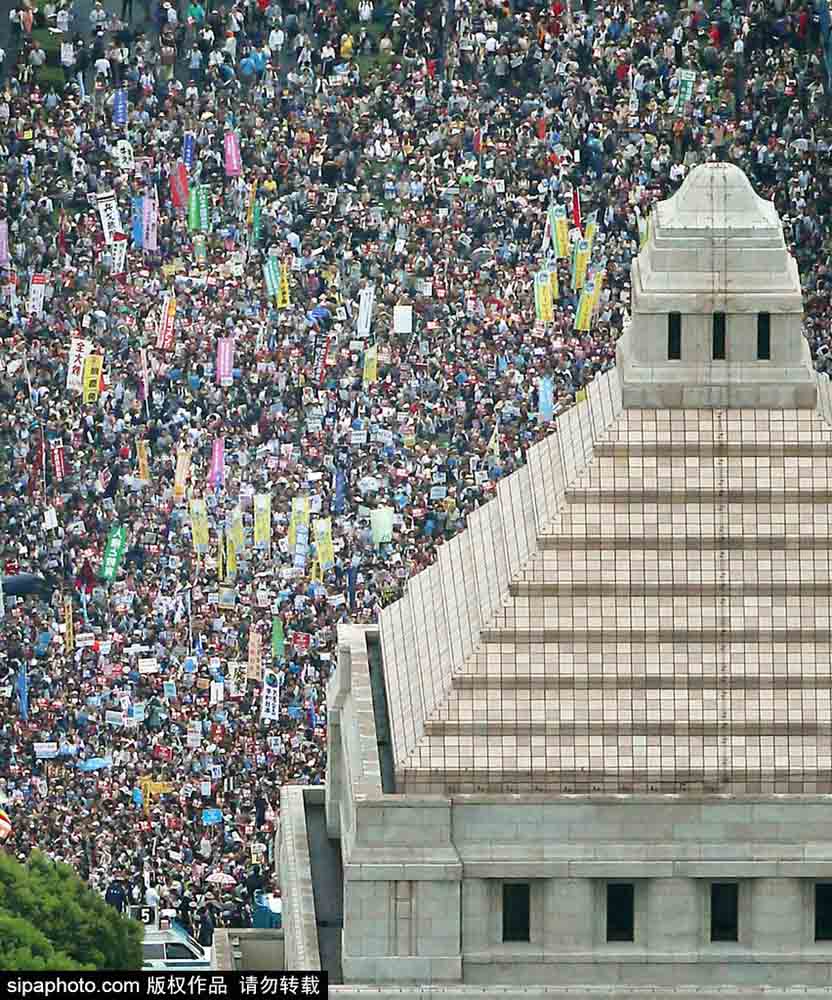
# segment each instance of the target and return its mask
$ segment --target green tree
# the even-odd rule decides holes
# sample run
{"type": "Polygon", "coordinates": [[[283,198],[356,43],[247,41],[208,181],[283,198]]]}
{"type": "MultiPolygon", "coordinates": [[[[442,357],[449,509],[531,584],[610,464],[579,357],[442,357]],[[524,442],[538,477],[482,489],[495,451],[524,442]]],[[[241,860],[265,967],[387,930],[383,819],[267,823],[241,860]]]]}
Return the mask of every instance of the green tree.
{"type": "Polygon", "coordinates": [[[24,866],[0,851],[0,918],[12,922],[7,932],[5,923],[0,923],[0,969],[81,969],[132,970],[141,968],[143,928],[139,923],[121,916],[98,895],[82,882],[69,866],[53,862],[38,852],[33,853],[24,866]],[[30,966],[24,963],[30,960],[47,964],[30,966]],[[23,964],[5,965],[6,959],[23,964]]]}

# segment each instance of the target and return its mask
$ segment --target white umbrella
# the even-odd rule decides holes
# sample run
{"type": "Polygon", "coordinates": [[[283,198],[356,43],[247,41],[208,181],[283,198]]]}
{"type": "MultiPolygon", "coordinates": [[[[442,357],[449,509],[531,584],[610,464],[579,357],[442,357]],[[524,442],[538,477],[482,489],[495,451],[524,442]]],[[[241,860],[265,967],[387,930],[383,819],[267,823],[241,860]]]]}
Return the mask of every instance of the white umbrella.
{"type": "Polygon", "coordinates": [[[216,885],[231,886],[237,884],[237,880],[233,877],[225,872],[220,871],[212,874],[206,879],[207,882],[216,885]]]}

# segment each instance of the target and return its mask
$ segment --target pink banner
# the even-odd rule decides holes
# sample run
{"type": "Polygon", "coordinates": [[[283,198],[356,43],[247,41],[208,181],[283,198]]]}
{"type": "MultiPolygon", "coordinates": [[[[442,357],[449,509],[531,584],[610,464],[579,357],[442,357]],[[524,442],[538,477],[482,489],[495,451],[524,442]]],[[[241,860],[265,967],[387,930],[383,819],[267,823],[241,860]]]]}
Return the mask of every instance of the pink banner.
{"type": "Polygon", "coordinates": [[[5,268],[9,267],[10,261],[8,241],[8,221],[4,219],[0,221],[0,267],[5,268]]]}
{"type": "Polygon", "coordinates": [[[155,191],[148,190],[144,198],[143,205],[143,250],[153,252],[158,250],[158,209],[155,191]]]}
{"type": "Polygon", "coordinates": [[[214,488],[218,488],[224,486],[224,438],[216,438],[213,443],[211,463],[208,478],[208,484],[214,488]]]}
{"type": "Polygon", "coordinates": [[[217,342],[216,371],[216,381],[219,386],[230,386],[233,382],[233,372],[234,338],[219,338],[217,342]]]}
{"type": "Polygon", "coordinates": [[[236,177],[241,175],[242,171],[241,157],[238,138],[235,132],[227,132],[225,135],[225,143],[224,147],[225,157],[225,172],[227,177],[236,177]]]}

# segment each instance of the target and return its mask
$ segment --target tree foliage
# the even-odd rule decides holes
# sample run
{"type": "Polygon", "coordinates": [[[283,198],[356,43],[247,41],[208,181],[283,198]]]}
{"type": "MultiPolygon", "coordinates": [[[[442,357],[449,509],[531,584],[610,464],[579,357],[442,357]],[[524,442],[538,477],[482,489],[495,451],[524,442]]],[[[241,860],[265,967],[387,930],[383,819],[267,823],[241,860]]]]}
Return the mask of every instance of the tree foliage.
{"type": "Polygon", "coordinates": [[[123,917],[83,883],[68,865],[54,863],[40,853],[34,852],[24,866],[0,851],[0,969],[61,970],[85,969],[132,970],[141,968],[143,929],[139,923],[123,917]]]}

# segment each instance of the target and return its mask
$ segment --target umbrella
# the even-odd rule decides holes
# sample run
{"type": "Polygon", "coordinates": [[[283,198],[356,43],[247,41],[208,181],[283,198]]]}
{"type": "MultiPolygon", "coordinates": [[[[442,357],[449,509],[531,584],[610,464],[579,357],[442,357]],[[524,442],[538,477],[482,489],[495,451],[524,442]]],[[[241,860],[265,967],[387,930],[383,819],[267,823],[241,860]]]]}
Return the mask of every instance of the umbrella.
{"type": "Polygon", "coordinates": [[[224,872],[220,871],[211,874],[206,880],[207,882],[215,885],[232,886],[237,884],[237,880],[232,876],[224,872]]]}

